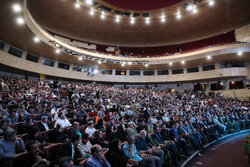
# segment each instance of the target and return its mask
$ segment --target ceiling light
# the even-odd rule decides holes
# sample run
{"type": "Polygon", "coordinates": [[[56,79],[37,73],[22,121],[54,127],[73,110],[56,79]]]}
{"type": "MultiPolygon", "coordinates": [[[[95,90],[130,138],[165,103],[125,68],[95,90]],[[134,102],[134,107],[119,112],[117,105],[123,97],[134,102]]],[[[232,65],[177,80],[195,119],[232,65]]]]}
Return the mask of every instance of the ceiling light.
{"type": "Polygon", "coordinates": [[[35,43],[37,43],[41,40],[37,37],[34,37],[33,39],[35,43]]]}
{"type": "Polygon", "coordinates": [[[149,65],[150,64],[145,64],[145,67],[148,67],[149,65]]]}
{"type": "Polygon", "coordinates": [[[105,19],[105,15],[104,12],[102,12],[101,17],[101,19],[105,19]]]}
{"type": "Polygon", "coordinates": [[[118,17],[117,15],[115,20],[117,23],[121,21],[120,20],[119,15],[118,17]]]}
{"type": "Polygon", "coordinates": [[[93,4],[93,0],[85,0],[86,4],[91,5],[93,4]]]}
{"type": "Polygon", "coordinates": [[[120,65],[125,66],[125,62],[124,62],[120,65]]]}
{"type": "Polygon", "coordinates": [[[185,64],[185,61],[181,61],[181,64],[185,64]]]}
{"type": "Polygon", "coordinates": [[[198,11],[199,10],[195,7],[194,9],[193,7],[192,13],[196,14],[198,11]]]}
{"type": "Polygon", "coordinates": [[[174,64],[171,62],[169,62],[170,67],[172,65],[174,64]]]}
{"type": "Polygon", "coordinates": [[[214,0],[210,0],[209,2],[209,6],[213,6],[214,4],[214,0]]]}
{"type": "Polygon", "coordinates": [[[130,23],[133,24],[135,23],[135,19],[133,18],[131,18],[130,23]]]}
{"type": "Polygon", "coordinates": [[[83,57],[81,56],[77,58],[79,59],[77,60],[82,61],[83,59],[83,57]]]}
{"type": "Polygon", "coordinates": [[[24,24],[24,20],[23,17],[18,17],[16,20],[19,25],[20,25],[24,24]]]}
{"type": "Polygon", "coordinates": [[[57,54],[61,53],[60,52],[60,49],[56,49],[55,52],[57,54]]]}
{"type": "Polygon", "coordinates": [[[95,74],[99,73],[98,72],[97,68],[96,70],[95,68],[93,72],[95,73],[93,74],[95,74]]]}
{"type": "Polygon", "coordinates": [[[99,59],[98,64],[102,64],[101,59],[100,61],[99,59]]]}
{"type": "Polygon", "coordinates": [[[131,65],[132,63],[133,62],[128,62],[128,65],[131,65]]]}
{"type": "Polygon", "coordinates": [[[179,19],[182,17],[180,13],[177,13],[176,18],[179,19]]]}
{"type": "Polygon", "coordinates": [[[89,15],[94,15],[94,10],[92,8],[89,13],[91,14],[89,15]]]}
{"type": "Polygon", "coordinates": [[[193,10],[194,6],[193,8],[193,5],[188,4],[186,7],[186,10],[189,11],[193,10]]]}
{"type": "Polygon", "coordinates": [[[150,22],[149,18],[146,18],[146,22],[145,20],[146,24],[147,24],[151,23],[150,22]]]}
{"type": "Polygon", "coordinates": [[[20,5],[18,4],[14,4],[12,7],[14,12],[17,13],[22,11],[22,9],[20,5]]]}
{"type": "Polygon", "coordinates": [[[237,54],[238,56],[242,56],[242,52],[238,52],[237,54]]]}
{"type": "Polygon", "coordinates": [[[166,21],[165,17],[162,17],[161,20],[162,23],[166,21]]]}
{"type": "Polygon", "coordinates": [[[211,56],[209,56],[205,57],[209,60],[211,59],[211,56]]]}
{"type": "Polygon", "coordinates": [[[79,9],[80,8],[80,4],[79,3],[75,3],[75,8],[79,9]]]}

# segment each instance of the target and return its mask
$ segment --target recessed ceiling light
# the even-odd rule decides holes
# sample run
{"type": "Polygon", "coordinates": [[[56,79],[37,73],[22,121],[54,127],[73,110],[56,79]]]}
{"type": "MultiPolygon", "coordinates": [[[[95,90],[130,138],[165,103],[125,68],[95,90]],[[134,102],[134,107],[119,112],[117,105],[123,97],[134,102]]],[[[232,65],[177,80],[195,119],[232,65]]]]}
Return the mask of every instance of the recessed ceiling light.
{"type": "Polygon", "coordinates": [[[102,63],[99,59],[98,64],[102,64],[102,63]]]}
{"type": "Polygon", "coordinates": [[[98,72],[98,70],[96,69],[94,69],[94,74],[97,74],[98,72]]]}
{"type": "Polygon", "coordinates": [[[25,24],[23,23],[25,22],[23,18],[24,17],[18,17],[16,20],[19,25],[25,24]]]}
{"type": "Polygon", "coordinates": [[[125,66],[125,65],[124,61],[121,65],[124,66],[125,66]]]}
{"type": "Polygon", "coordinates": [[[75,8],[79,9],[80,8],[80,4],[79,3],[75,3],[75,8]]]}
{"type": "Polygon", "coordinates": [[[102,18],[100,19],[105,19],[106,16],[105,15],[103,11],[100,17],[102,18]]]}
{"type": "Polygon", "coordinates": [[[171,62],[169,62],[170,67],[172,65],[174,64],[171,62]]]}
{"type": "Polygon", "coordinates": [[[242,55],[242,52],[238,52],[237,55],[240,56],[242,55]]]}
{"type": "Polygon", "coordinates": [[[117,23],[121,21],[120,20],[119,15],[118,17],[117,15],[115,20],[117,23]]]}
{"type": "Polygon", "coordinates": [[[180,13],[179,12],[176,16],[177,19],[181,19],[181,17],[182,17],[180,13]]]}
{"type": "Polygon", "coordinates": [[[195,7],[192,11],[192,13],[196,14],[197,12],[198,14],[198,9],[196,8],[195,7]]]}
{"type": "Polygon", "coordinates": [[[135,23],[135,19],[133,18],[131,18],[130,23],[133,24],[135,23]]]}
{"type": "Polygon", "coordinates": [[[92,5],[93,4],[93,0],[85,0],[85,1],[88,5],[92,5]]]}
{"type": "Polygon", "coordinates": [[[146,18],[145,22],[147,23],[145,24],[150,24],[150,22],[149,18],[146,18]]]}
{"type": "Polygon", "coordinates": [[[77,58],[79,59],[77,60],[82,61],[83,57],[81,56],[77,58]]]}
{"type": "Polygon", "coordinates": [[[61,53],[60,52],[60,49],[56,49],[55,52],[57,54],[61,53]]]}
{"type": "Polygon", "coordinates": [[[90,15],[94,15],[94,11],[91,7],[90,13],[89,11],[90,15]]]}
{"type": "Polygon", "coordinates": [[[149,65],[150,64],[145,64],[145,67],[148,67],[149,65]]]}
{"type": "Polygon", "coordinates": [[[22,11],[22,9],[20,5],[18,4],[14,4],[12,7],[14,12],[17,13],[22,11]]]}
{"type": "Polygon", "coordinates": [[[209,6],[213,6],[214,4],[214,0],[210,0],[209,2],[209,6]]]}
{"type": "Polygon", "coordinates": [[[211,58],[210,54],[209,56],[206,57],[209,61],[211,58]]]}
{"type": "Polygon", "coordinates": [[[161,20],[162,24],[163,23],[166,21],[165,17],[162,17],[161,20]]]}
{"type": "Polygon", "coordinates": [[[132,63],[133,62],[128,62],[128,65],[131,65],[132,63]]]}
{"type": "Polygon", "coordinates": [[[185,64],[185,61],[181,61],[181,64],[185,64]]]}
{"type": "Polygon", "coordinates": [[[34,37],[33,39],[35,43],[36,43],[40,42],[40,39],[38,37],[34,37]]]}

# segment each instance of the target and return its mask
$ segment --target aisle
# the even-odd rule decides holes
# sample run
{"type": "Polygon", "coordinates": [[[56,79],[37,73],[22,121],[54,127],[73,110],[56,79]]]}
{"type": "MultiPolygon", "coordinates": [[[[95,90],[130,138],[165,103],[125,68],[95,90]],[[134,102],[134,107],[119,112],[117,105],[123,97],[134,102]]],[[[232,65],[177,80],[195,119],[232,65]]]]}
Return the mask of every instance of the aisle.
{"type": "Polygon", "coordinates": [[[244,139],[250,134],[246,133],[243,133],[245,134],[242,134],[230,137],[211,146],[207,148],[202,152],[202,156],[198,156],[193,159],[187,166],[188,167],[249,167],[248,161],[249,160],[245,159],[244,152],[244,139]]]}

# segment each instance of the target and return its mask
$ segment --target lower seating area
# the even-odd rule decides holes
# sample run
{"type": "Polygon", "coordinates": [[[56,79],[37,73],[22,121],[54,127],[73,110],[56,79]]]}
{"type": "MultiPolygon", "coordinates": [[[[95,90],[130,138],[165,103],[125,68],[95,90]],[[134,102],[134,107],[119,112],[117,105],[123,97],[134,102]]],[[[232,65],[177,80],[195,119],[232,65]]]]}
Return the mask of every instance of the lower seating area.
{"type": "Polygon", "coordinates": [[[221,96],[212,93],[208,95],[202,92],[187,91],[183,92],[145,88],[137,88],[125,87],[121,88],[100,84],[86,84],[60,81],[36,80],[19,77],[0,77],[0,89],[1,93],[0,108],[1,121],[0,126],[0,147],[1,167],[10,166],[26,167],[31,166],[59,166],[65,162],[86,167],[91,167],[100,163],[107,167],[128,166],[169,167],[180,166],[194,151],[201,150],[210,142],[216,141],[219,137],[241,131],[250,127],[249,102],[221,96]]]}

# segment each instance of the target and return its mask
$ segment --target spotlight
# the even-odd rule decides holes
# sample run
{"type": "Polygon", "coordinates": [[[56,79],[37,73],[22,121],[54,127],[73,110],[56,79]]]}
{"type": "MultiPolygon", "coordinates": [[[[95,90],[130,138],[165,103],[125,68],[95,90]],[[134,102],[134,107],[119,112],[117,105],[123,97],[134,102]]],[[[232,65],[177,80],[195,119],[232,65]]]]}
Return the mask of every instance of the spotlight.
{"type": "Polygon", "coordinates": [[[35,43],[37,43],[41,40],[37,37],[34,37],[33,39],[35,43]]]}
{"type": "Polygon", "coordinates": [[[188,11],[194,10],[192,9],[194,8],[193,5],[189,4],[186,3],[184,6],[184,8],[188,11]]]}
{"type": "Polygon", "coordinates": [[[98,64],[102,64],[101,59],[100,61],[99,59],[98,64]]]}
{"type": "Polygon", "coordinates": [[[162,24],[163,23],[166,21],[165,17],[162,17],[161,20],[162,24]]]}
{"type": "Polygon", "coordinates": [[[117,23],[121,21],[120,20],[119,15],[118,17],[117,15],[115,20],[117,23]]]}
{"type": "Polygon", "coordinates": [[[14,4],[12,7],[14,12],[17,13],[22,11],[22,9],[20,5],[18,4],[14,4]]]}
{"type": "Polygon", "coordinates": [[[185,64],[185,61],[181,61],[181,64],[185,64]]]}
{"type": "Polygon", "coordinates": [[[238,56],[242,56],[242,52],[238,52],[237,54],[238,56]]]}
{"type": "Polygon", "coordinates": [[[231,83],[234,84],[236,82],[232,81],[231,83]]]}
{"type": "Polygon", "coordinates": [[[211,56],[209,56],[205,57],[209,60],[211,59],[211,56]]]}
{"type": "Polygon", "coordinates": [[[132,63],[133,62],[128,62],[128,65],[131,65],[132,63]]]}
{"type": "Polygon", "coordinates": [[[24,20],[23,17],[18,17],[16,20],[19,25],[20,25],[24,24],[24,20]]]}
{"type": "Polygon", "coordinates": [[[80,4],[79,3],[75,3],[75,8],[79,9],[80,8],[80,4]]]}
{"type": "Polygon", "coordinates": [[[124,62],[120,65],[125,66],[125,62],[124,62]]]}
{"type": "Polygon", "coordinates": [[[61,53],[60,52],[60,49],[56,49],[55,52],[57,54],[61,53]]]}
{"type": "Polygon", "coordinates": [[[198,11],[199,10],[195,7],[194,9],[193,7],[192,13],[196,14],[198,11]]]}
{"type": "Polygon", "coordinates": [[[130,23],[133,24],[135,23],[135,19],[133,18],[131,18],[130,23]]]}
{"type": "Polygon", "coordinates": [[[214,4],[214,0],[210,0],[208,4],[210,5],[208,6],[213,6],[214,4]]]}
{"type": "Polygon", "coordinates": [[[148,67],[149,65],[150,64],[145,64],[145,67],[148,67]]]}
{"type": "Polygon", "coordinates": [[[174,64],[171,62],[169,62],[169,65],[172,66],[174,64]]]}
{"type": "Polygon", "coordinates": [[[223,85],[223,82],[220,82],[220,85],[223,85]]]}
{"type": "Polygon", "coordinates": [[[79,59],[77,60],[82,61],[83,59],[83,57],[81,56],[77,58],[79,59]]]}

